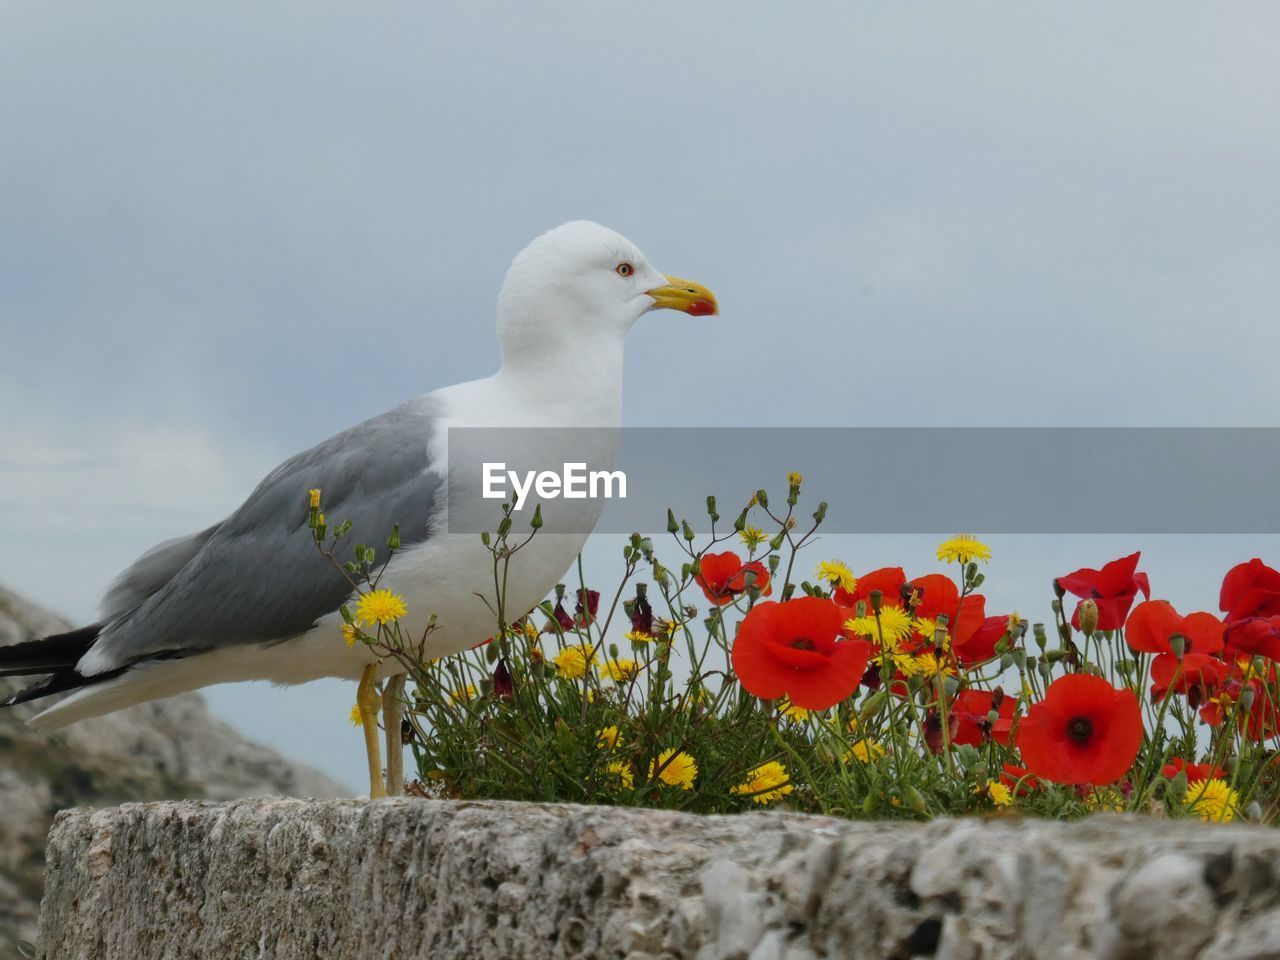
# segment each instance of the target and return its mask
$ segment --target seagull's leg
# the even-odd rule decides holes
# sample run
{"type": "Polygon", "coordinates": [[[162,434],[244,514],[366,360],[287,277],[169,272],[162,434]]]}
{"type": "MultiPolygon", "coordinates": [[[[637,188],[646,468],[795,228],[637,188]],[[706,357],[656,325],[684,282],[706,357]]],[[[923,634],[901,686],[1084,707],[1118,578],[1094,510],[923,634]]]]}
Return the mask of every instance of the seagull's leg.
{"type": "Polygon", "coordinates": [[[377,720],[377,716],[382,703],[376,687],[376,666],[370,663],[364,669],[357,693],[357,704],[359,708],[365,740],[368,761],[370,782],[370,800],[387,796],[383,778],[377,720]]]}
{"type": "Polygon", "coordinates": [[[402,727],[403,713],[402,702],[406,679],[406,673],[400,673],[388,679],[382,697],[383,720],[385,730],[387,755],[386,772],[386,788],[388,796],[400,796],[404,794],[403,750],[402,727]]]}

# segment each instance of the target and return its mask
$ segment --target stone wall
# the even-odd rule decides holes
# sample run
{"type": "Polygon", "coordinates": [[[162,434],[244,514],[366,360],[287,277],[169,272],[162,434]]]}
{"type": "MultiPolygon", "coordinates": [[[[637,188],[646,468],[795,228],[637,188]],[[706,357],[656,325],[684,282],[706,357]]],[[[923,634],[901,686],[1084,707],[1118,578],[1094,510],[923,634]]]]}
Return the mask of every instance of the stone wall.
{"type": "Polygon", "coordinates": [[[646,810],[405,799],[372,802],[263,800],[222,803],[187,801],[61,813],[51,831],[41,928],[48,958],[276,958],[494,958],[687,958],[701,960],[814,960],[818,958],[1106,958],[1139,960],[1280,958],[1280,831],[1115,817],[1068,824],[1017,819],[939,821],[928,825],[852,822],[787,814],[705,817],[646,810]]]}

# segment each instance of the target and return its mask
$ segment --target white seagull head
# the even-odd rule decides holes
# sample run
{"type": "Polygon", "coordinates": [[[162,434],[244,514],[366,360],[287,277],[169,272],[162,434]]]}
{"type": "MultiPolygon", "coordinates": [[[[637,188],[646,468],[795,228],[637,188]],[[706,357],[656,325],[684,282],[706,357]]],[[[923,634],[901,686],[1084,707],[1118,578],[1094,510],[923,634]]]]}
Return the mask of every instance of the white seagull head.
{"type": "Polygon", "coordinates": [[[671,308],[699,317],[719,313],[715,295],[699,284],[663,274],[654,268],[635,244],[614,231],[590,221],[573,221],[554,228],[536,238],[515,257],[506,275],[498,302],[498,332],[505,362],[520,353],[541,353],[547,349],[570,349],[604,341],[621,341],[638,318],[651,309],[671,308]]]}

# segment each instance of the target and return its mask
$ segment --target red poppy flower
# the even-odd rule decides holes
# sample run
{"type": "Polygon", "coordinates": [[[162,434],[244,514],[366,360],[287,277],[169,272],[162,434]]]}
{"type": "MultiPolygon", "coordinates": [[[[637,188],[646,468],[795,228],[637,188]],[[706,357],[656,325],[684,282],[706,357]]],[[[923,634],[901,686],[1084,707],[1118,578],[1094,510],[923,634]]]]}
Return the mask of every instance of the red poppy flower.
{"type": "Polygon", "coordinates": [[[699,572],[694,578],[709,601],[723,607],[747,590],[746,576],[748,572],[754,574],[755,584],[766,597],[772,593],[767,570],[761,561],[752,561],[745,564],[737,554],[729,551],[719,554],[704,554],[699,560],[699,572]]]}
{"type": "Polygon", "coordinates": [[[951,715],[959,721],[951,739],[953,744],[978,746],[990,738],[1007,744],[1016,704],[1014,699],[1000,692],[965,689],[957,695],[951,707],[951,715]],[[999,718],[993,726],[989,719],[989,713],[996,708],[999,718]],[[998,707],[992,707],[998,700],[998,707]]]}
{"type": "Polygon", "coordinates": [[[1018,746],[1027,769],[1041,778],[1065,784],[1110,784],[1124,776],[1136,758],[1143,736],[1141,709],[1136,696],[1131,690],[1114,688],[1104,679],[1088,674],[1071,674],[1059,678],[1050,685],[1043,700],[1031,706],[1019,727],[1018,746]]]}
{"type": "Polygon", "coordinates": [[[1184,617],[1178,614],[1172,605],[1162,600],[1149,600],[1139,604],[1132,611],[1125,626],[1125,638],[1130,647],[1136,651],[1158,654],[1152,664],[1153,698],[1158,700],[1172,687],[1179,693],[1186,694],[1196,687],[1201,698],[1223,681],[1227,667],[1216,655],[1223,650],[1223,623],[1207,612],[1192,613],[1184,617]],[[1172,640],[1176,635],[1182,639],[1183,655],[1180,661],[1173,649],[1172,640]]]}
{"type": "Polygon", "coordinates": [[[962,602],[953,636],[952,648],[959,662],[967,666],[979,664],[994,658],[996,644],[1008,633],[1010,616],[985,617],[985,598],[976,594],[965,597],[962,602]]]}
{"type": "Polygon", "coordinates": [[[1188,784],[1210,779],[1225,779],[1226,771],[1221,767],[1211,764],[1201,764],[1191,763],[1175,757],[1162,768],[1162,775],[1168,779],[1173,779],[1180,772],[1185,772],[1188,784]]]}
{"type": "Polygon", "coordinates": [[[1280,616],[1257,616],[1226,623],[1224,634],[1224,642],[1229,653],[1233,655],[1262,656],[1272,660],[1280,660],[1280,616]]]}
{"type": "Polygon", "coordinates": [[[945,615],[952,624],[955,622],[960,601],[960,592],[954,582],[943,574],[930,574],[911,580],[907,585],[911,598],[909,604],[914,616],[920,618],[935,619],[940,615],[945,615]]]}
{"type": "Polygon", "coordinates": [[[858,577],[855,590],[851,592],[838,587],[832,597],[839,605],[855,609],[858,602],[863,600],[867,605],[867,612],[870,613],[870,594],[877,590],[881,592],[884,605],[903,606],[902,589],[906,581],[904,570],[900,567],[888,567],[875,570],[858,577]]]}
{"type": "Polygon", "coordinates": [[[771,700],[786,695],[795,706],[811,710],[827,709],[850,695],[857,687],[867,666],[871,650],[867,641],[843,639],[839,631],[851,612],[828,599],[817,597],[800,597],[781,604],[770,601],[757,604],[740,623],[731,653],[732,665],[742,686],[755,696],[771,700]]]}
{"type": "MultiPolygon", "coordinates": [[[[1092,599],[1097,603],[1099,613],[1097,630],[1117,630],[1122,627],[1139,590],[1147,597],[1151,596],[1147,574],[1135,572],[1141,553],[1137,552],[1129,556],[1108,563],[1100,570],[1084,568],[1056,579],[1061,588],[1083,599],[1092,599]]],[[[1072,624],[1079,630],[1079,605],[1072,617],[1072,624]]]]}
{"type": "Polygon", "coordinates": [[[1225,576],[1220,590],[1220,610],[1226,614],[1226,621],[1230,623],[1250,617],[1268,617],[1280,615],[1280,572],[1264,564],[1260,559],[1255,558],[1250,561],[1233,567],[1225,576]]]}

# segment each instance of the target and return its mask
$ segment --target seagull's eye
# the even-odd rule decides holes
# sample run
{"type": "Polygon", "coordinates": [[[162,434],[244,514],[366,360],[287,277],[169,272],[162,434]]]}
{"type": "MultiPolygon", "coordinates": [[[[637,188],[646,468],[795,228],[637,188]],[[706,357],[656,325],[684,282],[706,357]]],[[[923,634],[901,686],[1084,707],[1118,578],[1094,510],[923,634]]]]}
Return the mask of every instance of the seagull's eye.
{"type": "Polygon", "coordinates": [[[632,263],[623,261],[616,266],[615,271],[619,276],[626,278],[632,276],[634,272],[634,267],[632,263]]]}

